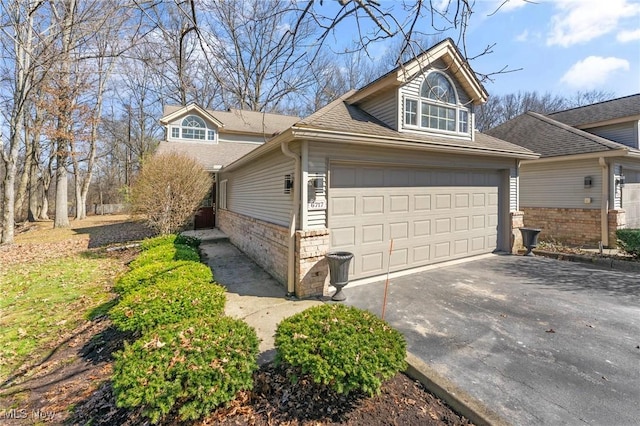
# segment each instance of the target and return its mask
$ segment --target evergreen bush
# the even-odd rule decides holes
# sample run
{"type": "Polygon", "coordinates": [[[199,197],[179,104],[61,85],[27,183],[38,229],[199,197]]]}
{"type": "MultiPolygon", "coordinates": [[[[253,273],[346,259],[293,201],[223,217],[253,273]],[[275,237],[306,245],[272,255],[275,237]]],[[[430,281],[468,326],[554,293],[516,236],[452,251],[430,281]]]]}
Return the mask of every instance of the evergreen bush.
{"type": "Polygon", "coordinates": [[[141,245],[142,250],[148,250],[159,246],[166,245],[170,245],[174,244],[177,237],[177,234],[170,234],[166,235],[163,235],[142,240],[141,245]]]}
{"type": "Polygon", "coordinates": [[[121,294],[124,294],[143,286],[151,285],[159,282],[177,279],[190,281],[209,282],[213,282],[213,276],[210,268],[206,265],[199,262],[187,261],[166,261],[168,262],[153,263],[128,271],[117,280],[114,286],[115,291],[121,294]]]}
{"type": "Polygon", "coordinates": [[[143,287],[124,295],[117,305],[110,310],[109,315],[116,327],[123,331],[130,331],[138,333],[145,332],[157,326],[179,322],[187,318],[223,316],[226,299],[224,287],[205,281],[189,281],[185,279],[177,278],[167,281],[163,281],[150,286],[143,287]]]}
{"type": "Polygon", "coordinates": [[[406,368],[406,344],[402,335],[385,322],[369,312],[352,307],[326,304],[310,308],[284,320],[278,325],[275,336],[276,360],[294,367],[301,374],[308,374],[315,383],[329,387],[339,393],[347,393],[351,391],[360,391],[372,395],[379,392],[382,382],[406,368]]]}
{"type": "Polygon", "coordinates": [[[197,262],[201,261],[198,251],[194,248],[190,246],[181,244],[163,244],[165,245],[156,246],[140,253],[128,266],[133,269],[153,263],[164,262],[173,260],[177,261],[182,260],[187,260],[197,262]]]}
{"type": "Polygon", "coordinates": [[[234,399],[238,391],[251,389],[253,385],[253,374],[257,368],[258,340],[255,330],[242,321],[226,317],[221,317],[215,320],[188,319],[179,323],[156,328],[145,334],[132,344],[126,344],[124,349],[115,355],[113,379],[113,385],[117,406],[129,408],[143,407],[143,412],[154,424],[175,409],[182,420],[194,420],[205,416],[218,407],[234,399]]]}
{"type": "Polygon", "coordinates": [[[631,255],[635,257],[640,257],[640,229],[618,229],[616,233],[618,244],[622,250],[631,255]]]}

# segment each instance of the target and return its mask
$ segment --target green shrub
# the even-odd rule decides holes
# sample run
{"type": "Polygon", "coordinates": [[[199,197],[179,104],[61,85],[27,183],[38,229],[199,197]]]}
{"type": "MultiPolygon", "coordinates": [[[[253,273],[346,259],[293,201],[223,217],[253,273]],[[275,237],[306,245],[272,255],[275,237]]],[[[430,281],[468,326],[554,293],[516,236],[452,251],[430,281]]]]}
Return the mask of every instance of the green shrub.
{"type": "Polygon", "coordinates": [[[386,323],[369,312],[342,305],[320,305],[306,310],[282,321],[277,328],[275,338],[277,354],[276,360],[297,368],[301,374],[308,374],[315,383],[328,386],[339,393],[347,393],[353,390],[360,391],[372,395],[379,392],[382,381],[405,369],[406,344],[402,335],[386,323]]]}
{"type": "Polygon", "coordinates": [[[141,243],[141,248],[144,250],[148,250],[158,246],[172,244],[176,241],[177,235],[175,234],[169,234],[167,235],[163,235],[151,238],[144,239],[141,243]]]}
{"type": "Polygon", "coordinates": [[[151,286],[143,287],[124,295],[117,305],[110,310],[109,314],[115,326],[122,331],[145,332],[156,326],[175,323],[179,322],[187,318],[204,317],[214,317],[223,315],[224,307],[226,299],[224,287],[204,281],[189,281],[182,279],[174,279],[157,283],[151,286]]]}
{"type": "Polygon", "coordinates": [[[640,229],[618,229],[616,233],[618,244],[622,250],[635,257],[640,257],[640,229]]]}
{"type": "Polygon", "coordinates": [[[197,249],[200,246],[201,242],[200,238],[187,236],[180,234],[169,234],[167,235],[163,235],[151,238],[144,239],[141,243],[141,248],[144,250],[148,250],[155,247],[163,245],[174,244],[187,245],[197,249]]]}
{"type": "Polygon", "coordinates": [[[148,286],[163,281],[174,280],[174,279],[190,281],[209,282],[213,282],[213,276],[210,268],[206,265],[199,262],[187,261],[166,261],[168,262],[154,263],[131,270],[126,273],[117,280],[114,287],[115,291],[121,294],[124,294],[143,286],[148,286]]]}
{"type": "Polygon", "coordinates": [[[196,248],[200,247],[201,241],[199,238],[190,236],[186,236],[182,234],[178,234],[175,240],[175,244],[179,244],[186,245],[196,248]]]}
{"type": "Polygon", "coordinates": [[[221,317],[216,320],[189,319],[179,323],[156,328],[116,354],[112,381],[118,407],[143,407],[143,412],[154,424],[175,408],[182,420],[202,418],[216,408],[234,399],[238,391],[251,389],[253,385],[252,375],[257,368],[258,341],[255,330],[242,321],[226,317],[221,317]]]}
{"type": "Polygon", "coordinates": [[[174,260],[187,260],[197,262],[201,261],[198,251],[191,246],[179,244],[166,244],[151,248],[139,254],[137,258],[132,261],[129,265],[132,269],[138,268],[152,263],[163,262],[174,260]]]}

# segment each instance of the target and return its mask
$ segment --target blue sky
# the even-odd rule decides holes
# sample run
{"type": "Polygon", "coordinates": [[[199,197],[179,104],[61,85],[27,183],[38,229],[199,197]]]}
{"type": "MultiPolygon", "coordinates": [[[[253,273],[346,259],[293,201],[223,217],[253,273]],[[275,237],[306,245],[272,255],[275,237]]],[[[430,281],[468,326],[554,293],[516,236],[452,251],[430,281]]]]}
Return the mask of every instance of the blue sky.
{"type": "Polygon", "coordinates": [[[569,95],[579,90],[604,90],[622,96],[640,92],[640,1],[632,0],[548,0],[532,3],[520,0],[507,3],[494,16],[486,16],[497,3],[488,1],[477,2],[478,9],[477,16],[473,16],[468,38],[469,43],[482,45],[496,42],[494,53],[472,65],[480,70],[490,71],[492,65],[509,65],[510,69],[523,68],[522,71],[496,77],[495,82],[485,85],[489,93],[500,94],[534,90],[569,95]]]}
{"type": "MultiPolygon", "coordinates": [[[[476,0],[467,34],[467,49],[470,54],[482,51],[485,46],[496,43],[492,53],[470,63],[474,69],[482,73],[496,72],[506,66],[510,69],[523,69],[516,72],[495,76],[494,82],[484,83],[490,94],[500,95],[522,91],[534,91],[570,96],[578,91],[601,90],[623,96],[640,92],[640,0],[536,0],[532,1],[520,0],[476,0]]],[[[381,0],[382,7],[399,9],[400,1],[381,0]]],[[[444,8],[453,0],[431,0],[434,6],[444,8]]],[[[346,36],[350,30],[347,25],[339,31],[346,36]]],[[[456,34],[447,34],[457,41],[456,34]]],[[[424,19],[423,24],[428,25],[430,20],[424,19]]]]}

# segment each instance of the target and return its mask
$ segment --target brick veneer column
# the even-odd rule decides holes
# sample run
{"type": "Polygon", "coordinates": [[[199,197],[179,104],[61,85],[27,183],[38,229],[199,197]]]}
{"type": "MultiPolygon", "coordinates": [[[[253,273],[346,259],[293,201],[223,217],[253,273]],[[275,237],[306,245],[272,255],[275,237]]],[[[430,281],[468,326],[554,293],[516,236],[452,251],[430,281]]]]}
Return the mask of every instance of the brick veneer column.
{"type": "Polygon", "coordinates": [[[296,247],[295,290],[296,296],[302,298],[312,296],[322,296],[328,294],[328,286],[327,282],[328,270],[328,265],[325,256],[329,248],[329,229],[316,229],[318,230],[296,231],[296,247]]]}
{"type": "Polygon", "coordinates": [[[512,233],[511,242],[511,253],[514,254],[519,250],[523,248],[522,234],[521,236],[520,228],[524,227],[524,212],[520,211],[510,211],[511,221],[511,235],[512,233]]]}
{"type": "Polygon", "coordinates": [[[626,211],[622,209],[617,210],[609,210],[608,213],[609,237],[609,247],[617,247],[617,243],[616,230],[626,228],[626,211]]]}

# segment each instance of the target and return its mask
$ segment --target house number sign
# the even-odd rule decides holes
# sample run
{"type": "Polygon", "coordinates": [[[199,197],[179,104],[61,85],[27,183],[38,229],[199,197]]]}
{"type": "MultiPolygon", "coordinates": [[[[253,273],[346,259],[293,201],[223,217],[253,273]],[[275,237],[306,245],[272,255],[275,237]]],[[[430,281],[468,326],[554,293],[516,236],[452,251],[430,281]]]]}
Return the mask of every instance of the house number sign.
{"type": "Polygon", "coordinates": [[[313,200],[308,203],[308,209],[309,211],[316,210],[322,210],[326,209],[326,200],[313,200]]]}

